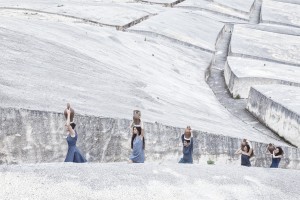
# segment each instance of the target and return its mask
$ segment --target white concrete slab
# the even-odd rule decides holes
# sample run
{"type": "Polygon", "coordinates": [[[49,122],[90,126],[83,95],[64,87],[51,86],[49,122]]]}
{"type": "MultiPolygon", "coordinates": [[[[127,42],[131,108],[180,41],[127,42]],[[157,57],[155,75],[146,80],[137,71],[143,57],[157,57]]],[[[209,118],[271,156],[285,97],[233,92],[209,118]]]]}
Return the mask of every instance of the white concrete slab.
{"type": "Polygon", "coordinates": [[[178,40],[186,43],[206,49],[210,51],[215,51],[215,44],[222,29],[224,24],[215,20],[202,16],[199,11],[188,11],[174,8],[174,9],[163,12],[158,15],[151,18],[128,29],[139,32],[154,33],[178,40]]]}
{"type": "Polygon", "coordinates": [[[219,15],[221,16],[220,18],[221,22],[223,19],[225,22],[226,18],[225,15],[230,16],[231,16],[238,19],[249,20],[249,14],[244,12],[241,12],[237,10],[235,10],[230,7],[223,6],[222,4],[216,3],[212,1],[202,0],[186,0],[178,4],[174,7],[192,9],[192,10],[196,9],[204,11],[210,11],[214,13],[215,15],[215,17],[219,15]]]}
{"type": "Polygon", "coordinates": [[[289,64],[296,65],[300,66],[300,59],[299,55],[300,49],[300,36],[282,34],[270,32],[248,28],[241,26],[235,26],[234,29],[231,40],[230,51],[230,55],[251,57],[252,58],[282,63],[283,64],[289,64]]]}
{"type": "Polygon", "coordinates": [[[256,85],[279,84],[293,85],[300,87],[300,68],[295,66],[286,65],[270,62],[259,60],[250,59],[246,58],[234,57],[228,56],[224,71],[225,80],[228,87],[234,98],[238,97],[243,98],[248,98],[249,91],[251,86],[256,85]]]}
{"type": "Polygon", "coordinates": [[[43,12],[53,13],[59,15],[65,15],[95,21],[104,24],[116,26],[122,26],[127,24],[133,21],[148,15],[157,13],[163,10],[168,9],[160,6],[142,4],[138,3],[128,3],[124,0],[120,1],[119,0],[115,1],[103,0],[105,1],[94,1],[90,0],[86,1],[78,0],[63,0],[58,2],[49,0],[43,1],[21,0],[23,1],[13,0],[9,1],[0,1],[0,13],[3,8],[28,9],[43,12]]]}
{"type": "Polygon", "coordinates": [[[131,199],[141,199],[148,200],[152,199],[177,200],[182,200],[189,199],[193,200],[204,199],[216,199],[220,200],[231,199],[243,199],[246,197],[250,199],[262,200],[267,199],[280,199],[293,200],[298,199],[299,195],[300,173],[296,170],[270,169],[251,167],[240,167],[242,166],[231,167],[219,165],[191,165],[169,164],[157,165],[159,164],[128,164],[124,163],[94,164],[55,163],[51,164],[21,165],[4,166],[0,166],[0,188],[1,186],[0,194],[3,199],[21,199],[25,197],[34,200],[44,199],[55,200],[81,199],[99,199],[108,200],[131,199]]]}
{"type": "Polygon", "coordinates": [[[300,28],[300,4],[296,4],[280,2],[269,0],[264,0],[262,6],[261,14],[262,18],[262,22],[267,23],[272,23],[298,27],[300,28]]]}
{"type": "Polygon", "coordinates": [[[251,88],[248,100],[247,109],[262,122],[264,123],[273,130],[281,136],[293,144],[299,147],[300,145],[300,88],[291,86],[279,85],[266,85],[264,86],[255,86],[251,88]]]}

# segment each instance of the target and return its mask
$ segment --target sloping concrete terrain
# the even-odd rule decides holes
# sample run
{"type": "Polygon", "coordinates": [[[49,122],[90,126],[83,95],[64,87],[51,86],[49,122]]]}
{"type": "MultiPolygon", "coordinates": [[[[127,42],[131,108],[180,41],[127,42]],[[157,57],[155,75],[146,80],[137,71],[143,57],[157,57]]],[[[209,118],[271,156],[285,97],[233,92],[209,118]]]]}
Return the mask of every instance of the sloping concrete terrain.
{"type": "Polygon", "coordinates": [[[231,116],[223,106],[221,106],[205,82],[204,74],[211,61],[211,55],[206,52],[193,48],[158,38],[153,38],[131,33],[118,32],[113,29],[101,28],[71,21],[62,20],[58,22],[50,17],[37,15],[30,16],[17,12],[10,15],[1,17],[2,39],[6,46],[2,46],[5,60],[1,60],[4,73],[2,77],[1,92],[2,106],[61,112],[64,108],[66,101],[72,102],[78,113],[100,116],[114,117],[130,119],[132,110],[137,108],[142,110],[144,121],[157,122],[182,128],[188,124],[196,129],[209,132],[238,136],[242,133],[253,133],[258,139],[260,133],[250,127],[244,127],[242,123],[231,116]],[[22,37],[24,45],[17,43],[22,37]],[[20,71],[16,75],[13,71],[20,71]],[[23,65],[27,66],[25,71],[23,65]],[[23,84],[26,79],[27,84],[23,84]]]}
{"type": "Polygon", "coordinates": [[[195,200],[204,199],[223,200],[248,198],[258,200],[275,199],[298,200],[300,193],[299,189],[300,179],[300,175],[299,171],[291,170],[238,167],[221,166],[166,164],[161,165],[155,164],[129,164],[125,163],[93,164],[53,163],[48,164],[0,166],[0,196],[2,200],[21,199],[29,199],[33,200],[42,199],[79,199],[83,200],[88,199],[118,200],[123,199],[139,199],[148,200],[152,199],[179,200],[188,199],[195,200]]]}
{"type": "MultiPolygon", "coordinates": [[[[0,80],[1,107],[16,107],[15,113],[24,113],[21,108],[42,111],[37,117],[54,114],[63,111],[66,102],[71,102],[77,112],[87,117],[78,128],[85,131],[89,130],[88,125],[100,130],[97,123],[92,124],[88,119],[97,116],[109,117],[108,122],[118,123],[117,118],[131,119],[132,110],[136,108],[142,110],[142,116],[145,121],[152,122],[149,128],[149,142],[154,142],[150,147],[149,154],[152,161],[178,160],[180,147],[176,145],[183,129],[176,131],[171,140],[175,143],[160,142],[170,140],[170,135],[157,139],[154,138],[165,131],[152,124],[157,122],[176,127],[184,127],[188,124],[194,128],[210,134],[207,144],[200,147],[215,149],[196,153],[200,163],[207,158],[200,159],[201,154],[223,156],[224,164],[230,159],[241,138],[248,138],[259,143],[258,151],[261,156],[266,143],[272,142],[283,146],[293,153],[287,157],[286,167],[297,169],[298,149],[289,149],[288,145],[269,134],[265,134],[231,114],[219,102],[206,83],[207,69],[216,60],[220,65],[228,53],[219,46],[228,46],[231,37],[232,25],[225,25],[220,18],[227,18],[220,12],[200,12],[188,8],[180,9],[166,8],[145,4],[134,4],[115,1],[111,4],[106,1],[101,2],[108,10],[104,17],[112,28],[103,28],[102,11],[98,10],[99,2],[86,2],[81,11],[80,1],[73,1],[69,4],[45,3],[38,3],[31,6],[31,1],[27,1],[28,5],[22,4],[24,8],[1,1],[3,7],[11,7],[1,10],[1,37],[3,57],[1,65],[3,73],[0,80]],[[123,29],[137,29],[136,33],[115,31],[115,27],[123,25],[123,29]],[[146,30],[150,30],[155,34],[144,34],[138,30],[141,26],[146,30]],[[125,15],[117,15],[122,11],[130,13],[129,18],[125,15]],[[167,36],[163,37],[158,34],[165,31],[167,36]],[[149,18],[144,18],[145,14],[150,14],[149,18]],[[114,7],[121,9],[116,12],[114,7]],[[295,160],[295,165],[289,162],[295,160]],[[156,140],[160,145],[155,145],[156,140]],[[136,12],[132,5],[136,6],[136,12]],[[221,37],[225,34],[229,37],[221,37]],[[167,152],[167,156],[161,156],[167,152]]],[[[5,163],[16,163],[24,161],[19,157],[26,156],[34,162],[47,162],[49,157],[43,158],[49,151],[50,161],[62,160],[65,146],[57,147],[65,141],[58,134],[63,134],[63,119],[52,120],[46,117],[42,127],[36,127],[33,121],[28,122],[26,116],[15,114],[11,120],[20,119],[22,127],[10,129],[13,123],[7,124],[1,136],[5,139],[3,154],[10,156],[5,163]],[[35,135],[49,126],[57,128],[52,129],[54,146],[41,145],[46,138],[38,137],[32,140],[33,128],[35,135]],[[21,149],[14,151],[6,146],[13,146],[15,141],[21,149]],[[56,156],[57,150],[62,152],[56,156]]],[[[297,55],[298,43],[297,37],[288,37],[288,42],[281,47],[279,43],[286,41],[276,33],[245,28],[238,34],[234,33],[234,41],[242,53],[249,42],[250,52],[243,52],[253,57],[252,50],[263,44],[268,51],[272,51],[275,45],[276,55],[271,55],[263,49],[254,53],[262,55],[264,60],[278,58],[280,62],[287,62],[291,60],[292,64],[298,65],[297,55]],[[295,41],[294,49],[288,50],[295,41]],[[252,31],[251,37],[245,35],[252,31]]],[[[92,137],[85,135],[83,141],[87,141],[84,148],[91,161],[119,161],[128,155],[128,121],[121,126],[114,126],[109,132],[105,128],[92,137]],[[106,137],[101,131],[112,133],[121,133],[124,137],[106,137]],[[88,144],[104,146],[93,151],[88,144]]],[[[226,6],[219,6],[236,15],[238,9],[228,8],[234,1],[228,1],[226,6]]],[[[258,157],[258,161],[256,166],[267,166],[265,157],[258,157]]],[[[256,3],[257,18],[259,15],[259,7],[256,3]]],[[[7,123],[5,114],[2,123],[7,123]]]]}

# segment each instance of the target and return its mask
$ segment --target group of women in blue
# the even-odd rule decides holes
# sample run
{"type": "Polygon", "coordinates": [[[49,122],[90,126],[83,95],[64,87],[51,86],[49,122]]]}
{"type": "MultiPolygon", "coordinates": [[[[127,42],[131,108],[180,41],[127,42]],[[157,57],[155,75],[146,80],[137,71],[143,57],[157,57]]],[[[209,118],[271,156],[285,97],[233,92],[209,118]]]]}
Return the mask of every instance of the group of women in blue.
{"type": "MultiPolygon", "coordinates": [[[[145,159],[145,153],[144,155],[145,146],[144,129],[144,125],[141,119],[141,114],[139,110],[134,110],[133,116],[133,120],[130,126],[131,134],[132,134],[131,141],[131,146],[132,152],[129,158],[129,162],[134,163],[144,163],[145,159]]],[[[67,111],[67,120],[66,124],[67,130],[67,135],[68,151],[66,157],[65,162],[69,162],[82,163],[87,162],[86,160],[76,145],[78,135],[75,129],[76,125],[74,122],[70,122],[70,116],[71,112],[69,108],[67,111]]],[[[183,156],[178,163],[186,163],[193,164],[193,139],[190,126],[188,126],[185,130],[184,134],[181,135],[181,141],[183,145],[183,156]]],[[[249,167],[251,166],[250,158],[254,156],[253,149],[250,141],[244,139],[241,144],[241,147],[234,154],[241,154],[241,165],[249,167]]],[[[271,143],[267,148],[267,152],[272,155],[272,161],[271,168],[278,168],[280,161],[283,156],[283,151],[281,147],[276,147],[271,143]]]]}
{"type": "MultiPolygon", "coordinates": [[[[254,156],[253,148],[251,144],[251,142],[246,139],[243,139],[241,146],[235,153],[236,154],[241,154],[241,165],[244,166],[250,167],[251,165],[250,158],[254,156]]],[[[284,153],[281,147],[275,147],[275,145],[273,144],[269,144],[266,150],[266,153],[272,155],[272,162],[270,168],[278,168],[279,166],[280,161],[283,156],[283,152],[284,153]]]]}

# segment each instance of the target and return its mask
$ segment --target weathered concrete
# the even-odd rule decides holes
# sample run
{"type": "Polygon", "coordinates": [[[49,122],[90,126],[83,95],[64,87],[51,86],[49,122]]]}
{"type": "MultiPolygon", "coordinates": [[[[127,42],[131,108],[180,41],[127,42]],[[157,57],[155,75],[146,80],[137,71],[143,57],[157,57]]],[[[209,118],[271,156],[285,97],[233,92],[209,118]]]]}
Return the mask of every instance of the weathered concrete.
{"type": "Polygon", "coordinates": [[[275,62],[283,64],[287,64],[294,65],[300,67],[300,59],[298,53],[300,50],[300,37],[293,35],[280,34],[272,32],[257,30],[241,26],[235,26],[233,32],[230,45],[230,50],[229,55],[257,59],[275,62]]]}
{"type": "Polygon", "coordinates": [[[300,17],[299,12],[300,8],[300,4],[289,3],[273,1],[274,0],[265,0],[263,1],[262,10],[262,22],[266,23],[277,24],[296,27],[300,28],[300,17]]]}
{"type": "Polygon", "coordinates": [[[256,85],[280,84],[297,86],[300,87],[300,68],[295,66],[287,65],[259,60],[228,56],[224,71],[224,75],[227,87],[231,93],[234,98],[248,98],[249,91],[251,86],[256,85]]]}
{"type": "MultiPolygon", "coordinates": [[[[65,140],[64,119],[63,114],[51,112],[32,111],[28,110],[7,108],[0,108],[1,113],[0,124],[1,129],[0,136],[0,162],[10,164],[49,162],[62,162],[65,157],[67,149],[67,144],[65,140]]],[[[78,143],[79,147],[87,158],[89,162],[118,162],[128,160],[130,153],[130,143],[129,120],[121,119],[104,118],[92,116],[85,116],[76,114],[75,119],[79,136],[78,143]]],[[[181,156],[181,144],[180,137],[183,132],[183,129],[163,125],[156,123],[145,123],[146,145],[146,162],[170,162],[177,163],[181,156]]],[[[234,152],[239,146],[241,138],[236,138],[220,135],[211,134],[197,130],[193,132],[195,140],[194,149],[194,159],[195,163],[205,163],[210,158],[220,164],[237,164],[240,162],[237,156],[234,156],[234,152]]],[[[286,156],[281,163],[283,168],[300,168],[300,150],[283,145],[286,156]]],[[[256,157],[252,160],[253,166],[261,166],[268,167],[270,164],[270,158],[265,155],[265,148],[267,144],[257,142],[253,142],[256,157]]],[[[279,141],[277,145],[282,145],[279,141]]]]}
{"type": "Polygon", "coordinates": [[[223,23],[204,16],[202,15],[200,11],[192,11],[186,12],[185,10],[174,8],[151,18],[133,27],[129,28],[129,30],[133,30],[137,32],[145,32],[157,34],[161,35],[181,41],[195,46],[200,47],[211,52],[215,51],[215,43],[217,39],[220,32],[224,25],[223,23]]]}
{"type": "Polygon", "coordinates": [[[299,199],[300,193],[299,189],[300,181],[300,172],[295,170],[273,169],[267,169],[251,167],[229,166],[218,165],[212,166],[204,165],[156,164],[152,163],[140,164],[115,163],[103,164],[98,164],[48,163],[46,164],[20,165],[0,166],[0,198],[3,200],[22,199],[39,200],[68,200],[73,199],[88,200],[121,200],[125,199],[148,200],[156,200],[160,199],[167,200],[197,200],[201,199],[214,200],[250,199],[257,200],[276,199],[295,200],[299,199]]]}
{"type": "Polygon", "coordinates": [[[267,85],[265,86],[256,86],[252,87],[250,91],[248,100],[247,109],[263,123],[270,128],[290,142],[296,146],[300,147],[300,102],[299,104],[300,96],[300,88],[291,86],[279,85],[267,85]]]}

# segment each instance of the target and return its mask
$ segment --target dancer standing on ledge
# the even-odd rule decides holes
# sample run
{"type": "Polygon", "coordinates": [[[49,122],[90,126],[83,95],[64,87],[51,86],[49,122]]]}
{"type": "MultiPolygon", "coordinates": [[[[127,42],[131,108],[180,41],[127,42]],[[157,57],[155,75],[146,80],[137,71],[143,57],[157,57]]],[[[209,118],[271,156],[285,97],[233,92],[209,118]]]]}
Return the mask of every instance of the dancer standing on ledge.
{"type": "Polygon", "coordinates": [[[270,167],[271,168],[278,168],[279,166],[279,162],[280,164],[281,158],[282,158],[284,153],[281,147],[276,147],[272,154],[272,163],[270,167]]]}
{"type": "Polygon", "coordinates": [[[144,137],[142,133],[142,131],[141,127],[134,127],[132,128],[133,136],[132,134],[131,144],[132,154],[131,154],[129,162],[132,163],[144,163],[145,158],[144,155],[145,144],[144,137]]]}
{"type": "Polygon", "coordinates": [[[241,154],[241,165],[244,166],[250,167],[251,165],[250,158],[254,155],[252,146],[250,142],[251,141],[249,141],[245,139],[244,138],[241,144],[241,147],[234,153],[237,154],[241,154]]]}
{"type": "Polygon", "coordinates": [[[183,156],[180,160],[179,163],[186,163],[193,164],[193,156],[192,158],[193,150],[193,138],[191,133],[191,129],[190,126],[187,126],[187,127],[184,134],[182,134],[181,138],[183,145],[183,156]]]}
{"type": "Polygon", "coordinates": [[[81,154],[79,150],[76,146],[78,135],[75,129],[76,124],[74,122],[70,122],[71,109],[69,107],[66,112],[67,112],[67,120],[66,124],[67,130],[68,135],[66,139],[68,144],[68,151],[66,157],[65,162],[69,162],[82,163],[87,162],[86,160],[81,154]]]}

